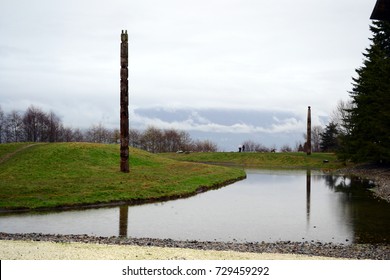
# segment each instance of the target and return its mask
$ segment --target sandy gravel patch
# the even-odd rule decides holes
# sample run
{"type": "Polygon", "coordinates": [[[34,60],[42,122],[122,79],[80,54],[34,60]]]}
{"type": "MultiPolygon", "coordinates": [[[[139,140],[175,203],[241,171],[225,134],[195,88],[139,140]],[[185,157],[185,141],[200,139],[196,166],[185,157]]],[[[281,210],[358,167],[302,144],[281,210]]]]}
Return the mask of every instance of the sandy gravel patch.
{"type": "Polygon", "coordinates": [[[252,253],[246,253],[230,251],[196,250],[192,249],[172,248],[150,247],[123,245],[90,244],[80,243],[61,243],[29,241],[18,241],[0,240],[0,259],[5,260],[126,260],[222,260],[328,260],[332,258],[320,257],[314,257],[302,255],[286,254],[252,253]]]}

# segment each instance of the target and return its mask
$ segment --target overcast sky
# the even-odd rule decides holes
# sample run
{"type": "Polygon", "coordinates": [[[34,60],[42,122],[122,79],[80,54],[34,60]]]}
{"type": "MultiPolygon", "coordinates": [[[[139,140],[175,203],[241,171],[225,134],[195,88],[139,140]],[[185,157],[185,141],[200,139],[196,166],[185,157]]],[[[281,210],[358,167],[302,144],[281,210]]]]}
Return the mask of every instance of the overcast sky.
{"type": "MultiPolygon", "coordinates": [[[[230,117],[229,111],[240,112],[267,112],[274,115],[268,127],[278,126],[278,134],[285,125],[287,131],[304,131],[307,106],[312,106],[314,125],[323,125],[339,99],[347,99],[355,69],[362,65],[363,53],[370,43],[369,18],[377,0],[278,0],[114,0],[110,1],[84,0],[0,0],[0,105],[5,112],[14,109],[22,111],[32,104],[46,110],[54,110],[66,125],[74,127],[88,127],[99,122],[108,127],[119,127],[119,78],[120,32],[125,28],[129,33],[130,107],[133,125],[140,128],[154,123],[162,127],[171,125],[183,129],[215,132],[218,128],[226,132],[237,133],[239,126],[246,126],[246,132],[264,131],[265,127],[248,121],[219,123],[211,117],[205,119],[199,112],[226,110],[226,120],[230,117]],[[140,113],[156,110],[169,113],[185,109],[192,113],[184,120],[163,119],[162,114],[152,116],[140,113]],[[277,117],[287,115],[284,120],[277,117]]],[[[277,132],[270,129],[267,133],[277,132]]]]}

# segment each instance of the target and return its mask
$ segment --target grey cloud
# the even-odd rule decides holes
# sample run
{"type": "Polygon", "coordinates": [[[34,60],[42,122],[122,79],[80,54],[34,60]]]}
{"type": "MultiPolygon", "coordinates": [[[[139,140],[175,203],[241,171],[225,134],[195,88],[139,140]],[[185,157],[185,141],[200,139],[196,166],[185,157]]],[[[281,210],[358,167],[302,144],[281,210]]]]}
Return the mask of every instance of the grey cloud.
{"type": "Polygon", "coordinates": [[[218,130],[222,133],[227,130],[248,131],[272,135],[298,131],[304,122],[305,110],[311,104],[316,111],[315,120],[319,123],[331,112],[339,99],[346,99],[351,88],[351,79],[362,60],[362,53],[369,43],[369,16],[376,1],[335,0],[323,1],[301,0],[294,1],[222,0],[167,0],[119,1],[73,0],[64,1],[42,0],[1,0],[0,5],[0,103],[3,108],[23,110],[31,103],[59,113],[66,124],[88,126],[103,120],[113,127],[118,120],[119,70],[119,36],[121,29],[127,29],[129,34],[130,107],[137,114],[139,127],[157,121],[164,125],[175,124],[200,131],[218,130]],[[160,114],[147,109],[152,107],[178,111],[174,114],[161,110],[160,114]],[[195,114],[180,109],[189,107],[195,110],[195,114]]]}

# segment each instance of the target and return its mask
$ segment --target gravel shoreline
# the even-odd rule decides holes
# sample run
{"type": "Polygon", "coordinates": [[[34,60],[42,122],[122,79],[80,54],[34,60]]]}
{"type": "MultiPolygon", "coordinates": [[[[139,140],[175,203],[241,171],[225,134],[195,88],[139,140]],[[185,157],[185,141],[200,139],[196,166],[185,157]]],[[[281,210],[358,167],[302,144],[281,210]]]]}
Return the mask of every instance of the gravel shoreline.
{"type": "Polygon", "coordinates": [[[360,165],[350,168],[346,168],[338,171],[337,173],[347,175],[356,176],[365,179],[372,180],[376,186],[372,189],[374,193],[377,197],[386,201],[390,203],[390,166],[388,165],[364,164],[365,165],[360,165]]]}
{"type": "Polygon", "coordinates": [[[58,235],[31,233],[32,234],[16,234],[0,233],[0,240],[37,241],[61,243],[71,243],[75,242],[91,244],[126,245],[150,247],[175,248],[181,248],[201,250],[230,251],[253,253],[293,254],[336,258],[355,259],[390,260],[390,244],[359,244],[345,245],[329,243],[313,242],[295,242],[257,243],[211,242],[189,241],[177,241],[169,239],[134,238],[112,237],[102,237],[83,235],[58,235]]]}

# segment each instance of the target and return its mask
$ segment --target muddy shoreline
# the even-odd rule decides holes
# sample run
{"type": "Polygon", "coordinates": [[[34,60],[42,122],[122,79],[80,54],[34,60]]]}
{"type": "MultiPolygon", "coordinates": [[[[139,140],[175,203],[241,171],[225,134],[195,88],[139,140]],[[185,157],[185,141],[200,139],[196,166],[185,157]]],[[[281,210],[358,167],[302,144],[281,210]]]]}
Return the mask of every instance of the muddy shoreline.
{"type": "Polygon", "coordinates": [[[169,239],[135,238],[111,237],[102,237],[83,235],[58,235],[31,233],[32,234],[16,234],[0,233],[0,240],[37,241],[61,243],[77,243],[100,244],[118,245],[127,246],[125,245],[152,247],[173,248],[181,248],[201,250],[230,251],[253,253],[295,254],[302,255],[338,258],[357,259],[390,260],[390,244],[359,244],[345,245],[329,243],[313,242],[278,242],[274,243],[254,242],[241,243],[227,242],[211,242],[189,241],[177,241],[169,239]]]}

